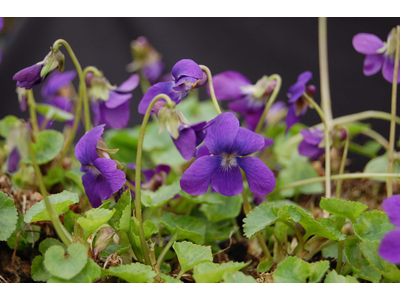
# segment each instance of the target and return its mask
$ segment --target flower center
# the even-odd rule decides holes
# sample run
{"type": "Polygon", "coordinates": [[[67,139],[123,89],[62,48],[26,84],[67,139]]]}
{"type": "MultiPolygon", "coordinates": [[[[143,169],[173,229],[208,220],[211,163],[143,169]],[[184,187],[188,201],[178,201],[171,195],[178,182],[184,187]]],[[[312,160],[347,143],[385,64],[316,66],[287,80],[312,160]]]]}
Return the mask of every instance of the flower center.
{"type": "Polygon", "coordinates": [[[236,157],[238,157],[234,154],[224,154],[222,155],[223,159],[221,163],[221,167],[222,166],[226,169],[228,169],[232,167],[236,167],[237,166],[236,157]]]}

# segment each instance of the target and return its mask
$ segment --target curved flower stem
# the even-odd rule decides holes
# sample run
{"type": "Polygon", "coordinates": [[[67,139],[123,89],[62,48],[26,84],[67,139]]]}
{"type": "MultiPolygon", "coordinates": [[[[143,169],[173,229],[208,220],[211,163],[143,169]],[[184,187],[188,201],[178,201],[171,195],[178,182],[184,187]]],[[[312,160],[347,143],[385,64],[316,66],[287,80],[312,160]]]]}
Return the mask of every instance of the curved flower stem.
{"type": "Polygon", "coordinates": [[[103,75],[101,71],[99,71],[96,67],[92,66],[90,66],[86,67],[83,71],[83,78],[86,79],[86,77],[89,72],[94,73],[95,76],[100,77],[103,75]]]}
{"type": "Polygon", "coordinates": [[[216,110],[218,114],[221,114],[221,110],[218,104],[217,98],[216,98],[214,89],[213,84],[212,75],[210,70],[207,66],[201,65],[200,64],[200,68],[204,71],[206,72],[208,80],[209,88],[212,101],[216,110]]]}
{"type": "Polygon", "coordinates": [[[310,105],[314,108],[315,108],[321,119],[324,124],[325,146],[325,179],[326,177],[325,184],[325,197],[330,199],[331,195],[331,183],[330,178],[331,174],[330,161],[330,136],[329,134],[330,128],[325,115],[321,108],[319,106],[312,98],[307,95],[307,93],[303,93],[303,95],[310,105]]]}
{"type": "Polygon", "coordinates": [[[369,128],[365,128],[361,133],[367,136],[376,141],[387,151],[389,147],[389,142],[381,135],[377,132],[369,128]]]}
{"type": "MultiPolygon", "coordinates": [[[[258,243],[262,249],[264,254],[267,258],[270,258],[271,256],[270,252],[263,238],[262,233],[262,232],[256,235],[258,242],[258,243]]],[[[244,188],[242,193],[243,201],[243,209],[245,214],[247,215],[252,209],[247,197],[245,189],[244,188]]]]}
{"type": "Polygon", "coordinates": [[[58,216],[49,199],[47,193],[39,166],[37,163],[36,157],[31,142],[28,143],[30,157],[31,157],[33,167],[34,167],[39,186],[42,195],[50,218],[53,225],[58,235],[64,244],[68,247],[72,242],[72,237],[69,233],[65,228],[59,219],[58,216]]]}
{"type": "MultiPolygon", "coordinates": [[[[393,168],[394,156],[395,130],[396,107],[397,93],[397,87],[398,83],[397,83],[399,67],[400,49],[400,26],[397,26],[396,35],[395,63],[393,77],[392,89],[391,110],[390,134],[389,142],[388,169],[387,173],[393,173],[394,167],[393,168]]],[[[387,197],[391,197],[393,193],[392,186],[392,179],[388,177],[386,181],[387,191],[387,197]]]]}
{"type": "MultiPolygon", "coordinates": [[[[340,164],[339,175],[340,175],[344,173],[345,165],[347,157],[350,141],[350,134],[348,128],[345,126],[343,126],[343,128],[346,132],[346,138],[342,156],[341,165],[340,164]]],[[[340,197],[341,193],[342,181],[342,179],[341,179],[337,181],[336,192],[336,197],[340,197]]]]}
{"type": "MultiPolygon", "coordinates": [[[[343,125],[372,118],[375,119],[387,120],[391,121],[391,114],[385,112],[369,110],[370,111],[366,111],[358,113],[348,115],[336,118],[332,120],[332,126],[343,125]]],[[[286,141],[285,146],[290,147],[298,143],[302,140],[302,134],[297,134],[286,141]]],[[[311,126],[317,128],[322,129],[325,124],[322,123],[311,126]]],[[[396,124],[400,125],[400,117],[395,117],[396,124]]]]}
{"type": "Polygon", "coordinates": [[[165,256],[168,251],[172,246],[175,241],[176,241],[177,237],[177,233],[175,233],[171,238],[164,248],[163,249],[159,256],[157,260],[157,264],[156,264],[159,270],[161,267],[161,263],[162,265],[165,256]]]}
{"type": "Polygon", "coordinates": [[[130,189],[134,192],[136,193],[136,189],[134,185],[133,187],[133,183],[132,185],[127,179],[125,183],[129,188],[130,189]]]}
{"type": "Polygon", "coordinates": [[[143,95],[145,94],[150,87],[150,83],[147,79],[142,73],[143,72],[138,72],[140,80],[140,85],[143,95]]]}
{"type": "Polygon", "coordinates": [[[135,203],[136,217],[138,224],[138,231],[145,261],[146,265],[151,265],[149,253],[148,246],[145,239],[142,219],[141,200],[141,188],[140,190],[141,182],[141,162],[142,156],[143,144],[146,128],[152,109],[154,105],[158,100],[163,99],[167,102],[169,106],[174,107],[175,103],[165,94],[159,94],[152,100],[147,110],[143,120],[140,132],[137,149],[136,165],[135,180],[135,186],[137,187],[135,195],[135,203]]]}
{"type": "Polygon", "coordinates": [[[52,48],[56,48],[59,43],[65,46],[76,68],[80,82],[80,86],[79,89],[82,90],[79,98],[78,107],[76,111],[74,124],[70,134],[72,136],[71,141],[75,136],[77,127],[80,119],[80,115],[82,110],[82,105],[81,103],[83,98],[84,107],[85,121],[85,130],[86,132],[91,129],[90,114],[87,93],[85,79],[81,66],[68,42],[62,39],[58,39],[60,40],[55,41],[52,48]]]}
{"type": "Polygon", "coordinates": [[[276,74],[271,75],[267,78],[272,81],[272,80],[276,80],[276,85],[270,98],[267,104],[266,105],[264,110],[261,116],[256,128],[255,133],[259,133],[261,131],[269,110],[272,105],[275,101],[280,90],[282,82],[280,75],[276,74]]]}
{"type": "Polygon", "coordinates": [[[39,128],[37,119],[36,108],[36,104],[34,98],[33,91],[34,90],[30,89],[28,90],[27,91],[27,100],[29,107],[29,111],[32,124],[32,128],[35,135],[36,136],[39,132],[39,128]]]}
{"type": "Polygon", "coordinates": [[[318,33],[319,55],[320,76],[321,88],[321,105],[322,109],[325,114],[328,125],[331,123],[332,117],[331,103],[330,94],[329,80],[328,61],[328,56],[327,33],[327,17],[320,17],[318,20],[318,33]]]}
{"type": "MultiPolygon", "coordinates": [[[[394,178],[400,178],[400,174],[386,173],[351,173],[349,174],[333,175],[331,176],[331,180],[343,179],[349,179],[370,178],[385,178],[389,177],[394,178]]],[[[322,177],[317,177],[293,182],[283,186],[276,188],[271,194],[275,193],[282,190],[310,184],[325,181],[325,177],[324,176],[322,177]]]]}
{"type": "Polygon", "coordinates": [[[296,227],[296,226],[289,222],[288,221],[280,220],[281,222],[285,224],[293,230],[298,240],[298,249],[297,253],[300,254],[304,251],[304,241],[302,236],[300,232],[296,227]]]}

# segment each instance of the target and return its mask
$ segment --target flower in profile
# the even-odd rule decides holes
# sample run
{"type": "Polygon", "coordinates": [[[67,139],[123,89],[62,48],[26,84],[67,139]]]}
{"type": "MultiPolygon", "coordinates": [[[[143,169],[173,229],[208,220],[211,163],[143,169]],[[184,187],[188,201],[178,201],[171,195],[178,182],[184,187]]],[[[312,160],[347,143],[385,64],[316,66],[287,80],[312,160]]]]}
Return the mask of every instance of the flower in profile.
{"type": "Polygon", "coordinates": [[[21,158],[17,147],[15,147],[11,152],[8,158],[7,164],[7,168],[9,173],[12,173],[16,172],[19,168],[19,163],[21,158]]]}
{"type": "MultiPolygon", "coordinates": [[[[251,84],[250,80],[240,73],[235,71],[226,71],[213,76],[213,83],[216,97],[220,100],[236,100],[228,104],[229,109],[245,116],[246,127],[253,131],[255,130],[257,125],[264,110],[266,104],[276,85],[276,80],[269,80],[267,76],[263,76],[255,85],[251,84]]],[[[208,85],[207,90],[210,97],[208,85]]]]}
{"type": "Polygon", "coordinates": [[[383,201],[382,206],[386,214],[388,215],[390,223],[398,227],[388,232],[382,239],[380,245],[378,249],[378,254],[383,258],[391,263],[396,264],[400,264],[400,195],[393,195],[383,201]]]}
{"type": "Polygon", "coordinates": [[[299,154],[313,159],[318,159],[321,155],[325,153],[324,138],[324,132],[317,128],[308,129],[300,130],[300,132],[303,137],[303,141],[299,144],[298,148],[299,154]]]}
{"type": "Polygon", "coordinates": [[[51,72],[58,68],[61,73],[64,69],[64,62],[65,58],[63,54],[59,51],[59,47],[56,48],[52,48],[48,55],[44,59],[44,60],[36,64],[21,70],[13,76],[13,80],[17,81],[17,87],[28,89],[32,89],[33,87],[38,85],[43,82],[47,75],[51,72]]]}
{"type": "MultiPolygon", "coordinates": [[[[354,36],[352,42],[353,46],[357,52],[366,55],[363,66],[363,71],[364,75],[369,76],[374,75],[382,69],[382,75],[388,82],[393,83],[393,78],[395,61],[396,41],[397,30],[394,27],[388,35],[386,42],[383,42],[380,38],[373,34],[367,33],[360,33],[354,36]]],[[[397,82],[400,83],[400,76],[398,76],[397,82]]]]}
{"type": "Polygon", "coordinates": [[[92,110],[94,115],[94,119],[93,121],[95,125],[102,123],[106,124],[107,127],[111,127],[117,129],[123,128],[127,126],[130,116],[130,111],[129,106],[132,95],[131,92],[139,85],[139,76],[135,73],[118,87],[112,86],[109,82],[103,75],[99,76],[95,76],[93,73],[89,73],[86,79],[88,87],[88,92],[92,102],[92,110]]]}
{"type": "MultiPolygon", "coordinates": [[[[49,78],[43,86],[41,93],[46,103],[69,113],[72,111],[71,91],[69,88],[70,83],[73,81],[76,76],[77,72],[74,70],[70,70],[62,73],[56,72],[52,73],[49,78]]],[[[40,115],[38,121],[40,127],[45,118],[46,117],[40,115]]],[[[52,120],[47,124],[46,128],[50,128],[53,122],[52,120]]],[[[74,121],[74,120],[73,120],[67,122],[71,127],[74,121]]]]}
{"type": "Polygon", "coordinates": [[[102,204],[102,200],[106,200],[113,194],[119,191],[126,182],[125,173],[117,168],[117,163],[111,159],[108,153],[115,153],[117,150],[111,150],[107,148],[102,139],[101,136],[103,134],[105,125],[102,124],[87,132],[78,142],[75,148],[75,155],[82,165],[80,170],[85,173],[82,177],[82,182],[85,188],[86,193],[92,206],[96,208],[102,204]]]}
{"type": "Polygon", "coordinates": [[[161,60],[161,56],[153,47],[148,41],[146,37],[140,36],[136,40],[132,41],[130,46],[132,55],[134,59],[132,63],[128,64],[126,68],[128,72],[139,72],[152,84],[156,83],[162,74],[164,68],[164,64],[161,60]]]}
{"type": "Polygon", "coordinates": [[[23,88],[17,87],[16,90],[17,96],[18,94],[18,99],[20,107],[20,110],[24,112],[27,108],[27,92],[25,88],[23,88]]]}
{"type": "Polygon", "coordinates": [[[169,174],[171,170],[171,166],[161,164],[155,167],[157,168],[153,169],[143,170],[142,173],[144,174],[146,181],[141,183],[141,188],[145,190],[155,191],[161,186],[166,184],[168,174],[169,174]]]}
{"type": "MultiPolygon", "coordinates": [[[[189,59],[182,59],[176,63],[172,69],[172,81],[166,82],[160,82],[150,87],[141,100],[139,104],[138,110],[140,114],[145,114],[153,98],[160,94],[165,94],[168,96],[177,104],[185,97],[190,90],[197,88],[205,84],[207,77],[198,64],[189,59]]],[[[152,108],[152,113],[155,111],[152,108]]]]}
{"type": "Polygon", "coordinates": [[[198,158],[192,164],[185,172],[180,181],[182,190],[193,195],[200,195],[206,192],[210,183],[214,190],[223,195],[228,196],[233,196],[243,192],[243,178],[241,172],[241,168],[246,175],[250,190],[256,193],[263,195],[270,193],[274,189],[276,180],[273,173],[260,159],[252,157],[244,157],[260,150],[265,146],[265,141],[263,137],[245,128],[239,127],[239,121],[234,114],[230,112],[226,112],[219,115],[214,119],[212,124],[207,128],[207,134],[204,142],[212,156],[205,155],[198,158]]]}
{"type": "Polygon", "coordinates": [[[166,128],[168,131],[176,147],[184,159],[189,160],[196,156],[196,147],[202,143],[206,135],[206,128],[212,123],[202,122],[191,125],[189,122],[178,109],[168,107],[164,101],[158,101],[154,106],[155,113],[159,120],[160,128],[159,134],[166,128]]]}
{"type": "Polygon", "coordinates": [[[288,91],[289,102],[290,106],[289,106],[286,118],[286,123],[287,125],[286,130],[287,133],[291,127],[295,124],[299,122],[301,118],[305,115],[309,103],[305,100],[304,93],[311,97],[315,94],[316,90],[315,86],[312,85],[306,86],[307,82],[312,79],[312,73],[309,71],[305,71],[298,76],[297,82],[290,87],[288,91]]]}

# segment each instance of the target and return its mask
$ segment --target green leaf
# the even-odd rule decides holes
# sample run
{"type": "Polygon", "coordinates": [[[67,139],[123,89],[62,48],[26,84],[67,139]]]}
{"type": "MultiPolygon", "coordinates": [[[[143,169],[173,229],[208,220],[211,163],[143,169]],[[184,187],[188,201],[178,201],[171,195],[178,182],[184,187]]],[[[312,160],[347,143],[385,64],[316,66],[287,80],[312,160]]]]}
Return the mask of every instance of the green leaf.
{"type": "Polygon", "coordinates": [[[83,186],[82,181],[83,172],[82,172],[78,169],[71,168],[71,170],[65,172],[65,178],[67,178],[74,182],[77,186],[82,192],[85,192],[85,190],[83,186]]]}
{"type": "Polygon", "coordinates": [[[96,278],[100,277],[101,273],[101,269],[93,260],[89,259],[88,260],[84,268],[75,276],[68,280],[53,276],[46,282],[51,283],[92,283],[96,278]]]}
{"type": "Polygon", "coordinates": [[[312,272],[310,277],[309,280],[310,283],[316,283],[320,282],[323,277],[327,271],[329,269],[330,265],[329,261],[325,261],[327,260],[323,261],[319,261],[314,263],[308,264],[311,266],[312,272]]]}
{"type": "Polygon", "coordinates": [[[384,212],[376,211],[372,211],[366,212],[360,215],[357,220],[357,224],[353,224],[354,232],[359,238],[363,240],[376,241],[380,241],[386,233],[395,228],[392,224],[390,224],[388,216],[384,212]]]}
{"type": "Polygon", "coordinates": [[[344,200],[332,198],[326,198],[322,197],[322,199],[319,205],[323,209],[334,215],[350,219],[353,223],[360,214],[368,208],[368,206],[358,202],[344,200]]]}
{"type": "MultiPolygon", "coordinates": [[[[297,153],[293,154],[289,163],[289,167],[285,168],[279,172],[278,176],[278,180],[279,186],[281,186],[297,181],[312,178],[319,177],[317,172],[308,161],[307,157],[301,156],[297,153]]],[[[318,194],[323,193],[323,185],[320,181],[316,183],[314,183],[293,188],[283,190],[279,193],[284,197],[290,198],[298,194],[318,194]]]]}
{"type": "Polygon", "coordinates": [[[382,279],[382,274],[377,271],[374,266],[371,265],[366,259],[362,259],[361,262],[361,267],[359,273],[355,274],[355,277],[370,281],[370,282],[377,283],[382,279]]]}
{"type": "Polygon", "coordinates": [[[219,197],[224,202],[220,204],[205,204],[201,205],[200,210],[204,213],[208,220],[215,223],[223,220],[230,219],[234,218],[238,216],[241,210],[242,202],[243,202],[242,197],[238,196],[229,197],[221,195],[214,193],[220,196],[219,197]]]}
{"type": "Polygon", "coordinates": [[[31,248],[31,244],[35,241],[39,240],[40,236],[41,227],[34,225],[31,226],[33,231],[39,231],[37,232],[22,232],[23,231],[27,229],[24,220],[23,221],[24,217],[21,213],[18,217],[16,228],[12,234],[7,240],[7,244],[11,249],[15,249],[15,244],[17,240],[17,249],[17,250],[21,250],[29,248],[31,248]],[[18,238],[18,242],[17,239],[16,239],[17,235],[20,231],[21,232],[18,238]]]}
{"type": "Polygon", "coordinates": [[[14,201],[10,198],[9,198],[7,194],[0,192],[0,241],[4,241],[8,239],[12,234],[16,228],[18,217],[17,211],[14,205],[14,201]]]}
{"type": "Polygon", "coordinates": [[[277,210],[272,203],[264,202],[249,212],[243,220],[244,223],[243,228],[245,236],[251,239],[258,233],[263,230],[268,226],[272,224],[278,220],[277,210]]]}
{"type": "MultiPolygon", "coordinates": [[[[74,204],[79,202],[79,198],[77,194],[69,192],[65,190],[62,193],[55,194],[48,196],[51,203],[57,214],[68,211],[70,205],[74,204]]],[[[34,222],[51,220],[45,205],[45,201],[43,200],[38,202],[31,207],[27,212],[24,219],[25,223],[30,223],[34,222]]]]}
{"type": "MultiPolygon", "coordinates": [[[[36,142],[33,146],[36,157],[37,163],[40,165],[45,164],[51,161],[59,154],[62,149],[64,141],[64,137],[62,133],[54,130],[45,130],[38,133],[36,138],[36,142]]],[[[32,163],[30,159],[27,159],[26,162],[28,163],[32,163]]]]}
{"type": "Polygon", "coordinates": [[[116,210],[109,223],[117,230],[121,230],[126,232],[129,231],[130,227],[131,217],[131,194],[130,189],[127,189],[121,196],[119,200],[116,204],[115,207],[116,210]]]}
{"type": "MultiPolygon", "coordinates": [[[[145,238],[148,239],[155,234],[157,234],[159,230],[156,224],[149,220],[147,220],[143,222],[143,227],[145,238]]],[[[131,228],[134,234],[138,235],[139,237],[139,233],[137,225],[132,218],[131,221],[131,228]]]]}
{"type": "Polygon", "coordinates": [[[177,194],[178,194],[181,189],[180,186],[180,177],[179,179],[175,181],[170,185],[163,185],[158,189],[154,192],[149,190],[142,190],[142,202],[144,206],[149,207],[158,207],[162,205],[166,202],[171,199],[177,194]]]}
{"type": "Polygon", "coordinates": [[[46,268],[51,274],[55,276],[66,280],[70,279],[79,273],[85,266],[88,258],[86,249],[83,245],[74,243],[70,245],[67,249],[68,254],[66,255],[64,248],[56,245],[51,247],[46,251],[44,260],[44,264],[46,268]]]}
{"type": "Polygon", "coordinates": [[[206,262],[212,262],[213,258],[211,248],[210,246],[202,246],[194,244],[193,243],[184,241],[185,242],[176,242],[173,244],[173,248],[176,252],[181,269],[184,273],[192,269],[197,265],[206,262]]]}
{"type": "Polygon", "coordinates": [[[56,167],[58,168],[51,168],[43,179],[46,187],[48,190],[54,185],[58,183],[62,183],[65,179],[65,171],[64,169],[60,167],[61,168],[56,167]]]}
{"type": "Polygon", "coordinates": [[[63,219],[64,223],[64,227],[68,230],[68,232],[72,233],[74,230],[76,220],[82,215],[78,214],[77,214],[70,210],[69,209],[65,215],[64,215],[63,219]]]}
{"type": "Polygon", "coordinates": [[[156,273],[152,270],[151,266],[140,264],[142,263],[132,263],[132,264],[115,267],[111,267],[108,269],[101,269],[102,276],[106,276],[109,275],[118,277],[130,283],[141,283],[152,282],[154,277],[156,276],[156,273]]]}
{"type": "Polygon", "coordinates": [[[379,241],[362,240],[359,246],[364,256],[368,261],[376,270],[387,278],[394,281],[399,282],[400,280],[400,271],[395,265],[390,263],[386,261],[380,257],[377,251],[379,246],[379,241]]]}
{"type": "MultiPolygon", "coordinates": [[[[388,153],[383,154],[385,155],[379,156],[370,160],[365,167],[364,172],[365,173],[387,173],[388,161],[388,153]]],[[[395,168],[394,173],[400,173],[400,166],[398,165],[398,161],[395,161],[395,168]]],[[[384,182],[387,180],[384,178],[369,178],[376,181],[384,182]]]]}
{"type": "Polygon", "coordinates": [[[80,224],[82,228],[84,228],[89,234],[95,230],[102,225],[107,223],[111,218],[115,212],[115,209],[111,210],[103,209],[96,208],[98,209],[92,209],[90,210],[85,213],[85,217],[81,217],[77,219],[78,224],[80,224]]]}
{"type": "Polygon", "coordinates": [[[208,262],[198,265],[194,268],[193,277],[197,283],[216,283],[222,280],[225,273],[230,273],[238,271],[251,263],[251,261],[246,263],[242,262],[234,262],[230,261],[230,262],[219,264],[208,262]]]}
{"type": "Polygon", "coordinates": [[[259,273],[268,272],[271,268],[273,266],[274,262],[272,258],[265,258],[261,260],[257,268],[257,270],[259,273]]]}
{"type": "Polygon", "coordinates": [[[226,196],[215,193],[208,192],[202,195],[195,196],[187,193],[182,190],[179,193],[180,196],[186,200],[187,200],[193,203],[200,204],[223,204],[224,202],[222,198],[226,196]]]}
{"type": "Polygon", "coordinates": [[[255,279],[251,276],[246,275],[241,272],[237,271],[239,272],[231,273],[226,273],[223,275],[223,279],[225,283],[257,283],[255,279]]]}
{"type": "Polygon", "coordinates": [[[36,256],[32,262],[31,271],[31,276],[34,281],[41,281],[45,282],[51,278],[52,276],[50,272],[48,272],[44,265],[44,260],[43,256],[39,255],[37,256],[36,256]]]}
{"type": "Polygon", "coordinates": [[[110,245],[105,249],[101,252],[100,256],[108,256],[117,252],[118,254],[119,255],[125,252],[131,248],[131,245],[117,245],[113,244],[115,245],[110,245]]]}
{"type": "Polygon", "coordinates": [[[360,271],[358,264],[357,259],[359,259],[358,254],[358,248],[359,238],[355,236],[349,236],[346,240],[344,244],[344,248],[343,253],[347,261],[350,265],[352,269],[355,273],[360,271]]]}
{"type": "Polygon", "coordinates": [[[372,140],[370,140],[366,142],[365,141],[364,145],[360,145],[356,143],[352,142],[350,142],[349,147],[349,151],[353,152],[357,154],[363,155],[367,157],[372,158],[376,157],[376,156],[378,152],[382,147],[380,143],[376,141],[372,140]]]}
{"type": "Polygon", "coordinates": [[[47,238],[41,242],[39,246],[39,251],[43,254],[41,255],[45,255],[46,251],[53,246],[59,246],[63,247],[66,252],[67,248],[61,241],[60,241],[56,239],[52,238],[47,238]]]}
{"type": "Polygon", "coordinates": [[[11,127],[15,124],[21,123],[21,121],[15,116],[10,115],[5,117],[0,121],[0,136],[4,138],[7,138],[11,127]]]}
{"type": "Polygon", "coordinates": [[[159,223],[166,227],[171,234],[173,235],[177,234],[177,240],[187,239],[193,241],[194,243],[201,244],[204,242],[204,238],[206,229],[206,227],[201,221],[196,218],[189,216],[182,216],[184,215],[175,216],[171,213],[167,212],[162,215],[163,216],[159,219],[159,223]]]}
{"type": "Polygon", "coordinates": [[[162,273],[160,274],[159,275],[165,284],[166,283],[184,283],[180,280],[165,274],[162,273]]]}
{"type": "Polygon", "coordinates": [[[47,119],[52,120],[63,122],[69,121],[73,119],[74,119],[74,115],[66,111],[52,105],[46,104],[36,104],[35,106],[38,113],[39,113],[46,117],[47,119]]]}
{"type": "Polygon", "coordinates": [[[346,276],[338,275],[336,271],[334,270],[332,270],[326,277],[324,283],[359,283],[356,278],[350,276],[346,276]]]}

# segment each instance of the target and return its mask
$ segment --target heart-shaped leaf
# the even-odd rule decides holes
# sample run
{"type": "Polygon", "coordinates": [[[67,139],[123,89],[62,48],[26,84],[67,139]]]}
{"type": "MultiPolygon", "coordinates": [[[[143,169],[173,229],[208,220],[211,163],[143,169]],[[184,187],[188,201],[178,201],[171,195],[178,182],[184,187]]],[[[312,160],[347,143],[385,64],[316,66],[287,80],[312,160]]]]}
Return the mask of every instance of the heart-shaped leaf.
{"type": "MultiPolygon", "coordinates": [[[[55,194],[48,196],[51,203],[57,214],[68,211],[70,205],[74,204],[79,202],[79,198],[76,193],[72,193],[66,190],[65,189],[62,193],[55,194]]],[[[38,202],[31,207],[27,212],[25,216],[24,221],[27,223],[50,220],[50,217],[46,208],[45,201],[43,200],[38,202]]]]}
{"type": "Polygon", "coordinates": [[[326,277],[324,283],[359,283],[356,278],[350,276],[346,276],[338,275],[336,271],[334,270],[332,270],[326,277]]]}
{"type": "Polygon", "coordinates": [[[85,217],[80,217],[77,219],[77,223],[81,225],[81,227],[85,229],[89,234],[95,230],[102,225],[107,223],[111,218],[115,212],[115,208],[112,210],[98,208],[96,209],[92,209],[88,211],[85,213],[85,217]]]}
{"type": "Polygon", "coordinates": [[[231,273],[227,272],[223,275],[223,279],[225,283],[257,283],[255,279],[251,276],[243,274],[244,273],[237,271],[239,272],[231,273]]]}
{"type": "Polygon", "coordinates": [[[395,225],[390,224],[388,216],[384,213],[376,210],[367,212],[360,215],[357,220],[357,224],[353,224],[354,231],[357,236],[362,240],[375,241],[380,241],[386,233],[395,228],[395,225]]]}
{"type": "Polygon", "coordinates": [[[179,179],[175,181],[170,185],[163,185],[158,189],[154,192],[149,190],[142,190],[142,202],[144,206],[149,207],[158,207],[162,205],[166,202],[171,199],[177,194],[181,191],[180,184],[180,179],[179,179]]]}
{"type": "Polygon", "coordinates": [[[221,195],[217,193],[213,193],[219,196],[221,204],[205,204],[201,205],[200,210],[204,213],[208,220],[214,223],[224,220],[234,218],[240,214],[241,208],[243,202],[241,197],[237,196],[229,197],[221,195]]]}
{"type": "Polygon", "coordinates": [[[203,263],[198,265],[194,268],[193,277],[197,283],[216,283],[221,281],[225,273],[230,273],[238,271],[243,268],[247,266],[251,261],[246,263],[242,262],[233,262],[231,261],[226,263],[220,264],[209,262],[203,263]]]}
{"type": "Polygon", "coordinates": [[[68,280],[53,276],[46,282],[51,283],[91,283],[97,278],[101,276],[101,269],[93,260],[89,259],[88,260],[84,268],[75,276],[68,280]]]}
{"type": "Polygon", "coordinates": [[[16,228],[18,217],[16,208],[15,208],[13,200],[7,196],[8,195],[0,191],[0,241],[5,240],[9,238],[16,228]]]}
{"type": "Polygon", "coordinates": [[[369,207],[359,202],[349,201],[339,199],[331,198],[325,198],[323,196],[320,202],[320,207],[325,210],[334,215],[350,219],[353,223],[360,214],[369,207]]]}
{"type": "Polygon", "coordinates": [[[86,248],[83,245],[74,243],[70,245],[67,249],[67,253],[65,253],[64,248],[60,246],[53,246],[48,249],[45,254],[44,264],[46,268],[51,274],[55,276],[66,280],[70,279],[79,273],[85,266],[87,262],[88,257],[86,248]]]}
{"type": "Polygon", "coordinates": [[[102,276],[106,276],[109,275],[118,277],[130,283],[141,283],[152,282],[156,274],[150,266],[145,265],[138,263],[131,263],[133,264],[118,266],[120,267],[111,267],[108,269],[102,269],[102,276]]]}
{"type": "Polygon", "coordinates": [[[0,122],[0,136],[4,138],[7,138],[11,127],[15,124],[21,123],[21,122],[17,117],[11,115],[4,117],[0,122]]]}
{"type": "Polygon", "coordinates": [[[263,230],[268,226],[272,224],[278,220],[277,210],[273,204],[269,202],[264,202],[249,212],[243,220],[244,223],[243,228],[245,236],[251,239],[258,233],[263,230]]]}
{"type": "Polygon", "coordinates": [[[193,267],[199,264],[206,262],[211,262],[213,259],[211,250],[211,246],[202,246],[194,244],[190,242],[175,242],[173,246],[178,258],[181,268],[182,272],[186,272],[189,270],[193,269],[193,267]]]}
{"type": "Polygon", "coordinates": [[[31,271],[31,276],[34,281],[41,281],[45,282],[48,280],[52,277],[51,273],[46,270],[44,263],[44,257],[40,255],[37,255],[32,262],[31,271]]]}
{"type": "MultiPolygon", "coordinates": [[[[45,130],[40,132],[36,137],[36,142],[33,146],[36,157],[37,163],[40,165],[48,163],[52,160],[59,154],[62,149],[64,141],[64,137],[62,133],[54,130],[45,130]]],[[[28,159],[23,162],[32,163],[30,159],[28,159]]]]}

